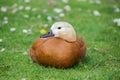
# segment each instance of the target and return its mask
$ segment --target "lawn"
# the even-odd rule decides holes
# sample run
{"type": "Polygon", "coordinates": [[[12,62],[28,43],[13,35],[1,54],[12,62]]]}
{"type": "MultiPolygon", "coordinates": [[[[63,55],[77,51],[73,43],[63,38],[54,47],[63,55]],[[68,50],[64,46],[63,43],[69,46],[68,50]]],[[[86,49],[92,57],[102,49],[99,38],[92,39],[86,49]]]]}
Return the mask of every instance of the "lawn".
{"type": "Polygon", "coordinates": [[[120,0],[66,0],[0,0],[0,80],[120,80],[120,0]],[[84,59],[78,64],[70,68],[66,69],[58,69],[49,67],[45,67],[32,62],[29,55],[29,49],[33,42],[41,35],[40,30],[44,29],[48,31],[53,23],[58,21],[64,21],[68,22],[73,25],[77,33],[77,36],[82,37],[86,41],[87,47],[87,53],[84,59]],[[116,19],[119,18],[119,21],[116,19]]]}

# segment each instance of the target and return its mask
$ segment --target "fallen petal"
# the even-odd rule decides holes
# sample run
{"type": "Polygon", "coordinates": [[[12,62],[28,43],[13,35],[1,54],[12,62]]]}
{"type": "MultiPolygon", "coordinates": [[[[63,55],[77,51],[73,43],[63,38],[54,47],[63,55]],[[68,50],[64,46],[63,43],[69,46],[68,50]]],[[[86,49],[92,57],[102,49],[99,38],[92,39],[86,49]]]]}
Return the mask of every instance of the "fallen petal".
{"type": "Polygon", "coordinates": [[[94,48],[95,51],[99,51],[99,48],[94,48]]]}
{"type": "Polygon", "coordinates": [[[0,42],[3,42],[3,39],[0,38],[0,42]]]}
{"type": "Polygon", "coordinates": [[[96,4],[101,4],[101,1],[100,0],[96,0],[96,4]]]}
{"type": "Polygon", "coordinates": [[[26,14],[22,16],[24,16],[24,18],[29,18],[29,15],[26,14]]]}
{"type": "Polygon", "coordinates": [[[26,80],[26,78],[22,78],[21,80],[26,80]]]}
{"type": "Polygon", "coordinates": [[[29,0],[24,0],[25,3],[29,3],[31,1],[29,0]]]}
{"type": "Polygon", "coordinates": [[[35,11],[37,11],[37,8],[32,8],[33,13],[35,11]]]}
{"type": "Polygon", "coordinates": [[[23,54],[24,55],[28,55],[28,51],[24,51],[23,54]]]}
{"type": "Polygon", "coordinates": [[[120,10],[117,6],[117,9],[116,7],[114,11],[118,13],[119,11],[120,13],[120,10]]]}
{"type": "Polygon", "coordinates": [[[67,5],[63,8],[67,11],[71,11],[71,7],[68,5],[67,5]]]}
{"type": "Polygon", "coordinates": [[[4,23],[2,24],[8,24],[8,20],[6,20],[2,22],[4,23]]]}
{"type": "Polygon", "coordinates": [[[8,16],[7,18],[6,16],[2,19],[7,20],[8,20],[8,16]]]}
{"type": "Polygon", "coordinates": [[[27,11],[31,9],[31,8],[32,7],[29,6],[25,7],[25,11],[26,9],[27,11]]]}
{"type": "Polygon", "coordinates": [[[117,18],[112,21],[115,23],[118,21],[118,18],[117,18]]]}
{"type": "Polygon", "coordinates": [[[59,8],[54,8],[53,11],[57,13],[61,13],[63,10],[59,8]]]}
{"type": "Polygon", "coordinates": [[[69,0],[62,0],[63,3],[68,3],[69,0]]]}
{"type": "Polygon", "coordinates": [[[23,33],[27,33],[28,31],[29,30],[23,29],[23,33]]]}
{"type": "Polygon", "coordinates": [[[24,7],[23,6],[19,6],[18,9],[18,10],[22,10],[24,7]]]}
{"type": "Polygon", "coordinates": [[[66,15],[64,13],[60,13],[59,16],[60,17],[64,17],[66,15]]]}
{"type": "Polygon", "coordinates": [[[15,8],[12,10],[12,13],[16,13],[18,10],[19,9],[15,8]]]}
{"type": "Polygon", "coordinates": [[[52,17],[50,16],[48,16],[47,19],[48,21],[52,21],[52,17]]]}
{"type": "Polygon", "coordinates": [[[32,30],[30,29],[28,29],[27,33],[28,35],[32,34],[32,30]]]}
{"type": "Polygon", "coordinates": [[[41,15],[38,15],[37,18],[41,18],[41,15]]]}
{"type": "Polygon", "coordinates": [[[100,16],[101,15],[99,11],[98,10],[94,10],[93,13],[95,16],[100,16]]]}
{"type": "Polygon", "coordinates": [[[120,18],[118,22],[117,21],[117,26],[120,26],[120,18]]]}
{"type": "Polygon", "coordinates": [[[41,27],[46,28],[48,27],[48,24],[45,24],[41,27]]]}
{"type": "Polygon", "coordinates": [[[0,51],[3,52],[5,51],[5,48],[2,48],[0,51]]]}
{"type": "Polygon", "coordinates": [[[12,32],[16,31],[16,28],[12,27],[14,28],[10,28],[11,33],[12,32]]]}
{"type": "Polygon", "coordinates": [[[7,10],[7,7],[1,7],[1,12],[7,12],[8,8],[7,10]]]}

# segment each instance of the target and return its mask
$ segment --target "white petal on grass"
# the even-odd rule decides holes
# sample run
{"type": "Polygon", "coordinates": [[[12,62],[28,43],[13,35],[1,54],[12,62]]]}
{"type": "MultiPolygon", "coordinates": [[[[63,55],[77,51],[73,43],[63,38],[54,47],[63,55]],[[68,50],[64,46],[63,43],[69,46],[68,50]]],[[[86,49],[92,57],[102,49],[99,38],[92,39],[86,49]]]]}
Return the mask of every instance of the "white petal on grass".
{"type": "Polygon", "coordinates": [[[119,22],[120,20],[120,18],[116,18],[112,21],[115,23],[119,22]]]}
{"type": "Polygon", "coordinates": [[[29,31],[27,29],[23,29],[23,33],[27,33],[29,31]]]}
{"type": "Polygon", "coordinates": [[[116,18],[112,21],[115,23],[117,23],[117,22],[119,19],[120,18],[116,18]]]}
{"type": "Polygon", "coordinates": [[[94,0],[89,0],[89,3],[93,4],[94,2],[95,4],[94,0]]]}
{"type": "Polygon", "coordinates": [[[33,13],[35,11],[37,11],[37,8],[32,8],[33,13]]]}
{"type": "Polygon", "coordinates": [[[96,4],[101,4],[101,0],[96,0],[96,4]]]}
{"type": "Polygon", "coordinates": [[[93,13],[95,16],[101,16],[100,12],[98,10],[94,10],[93,13]]]}
{"type": "Polygon", "coordinates": [[[7,20],[8,20],[8,16],[7,18],[6,16],[2,19],[7,20]]]}
{"type": "Polygon", "coordinates": [[[29,18],[29,15],[26,14],[22,16],[25,18],[29,18]]]}
{"type": "Polygon", "coordinates": [[[0,38],[0,42],[3,42],[3,39],[0,38]]]}
{"type": "Polygon", "coordinates": [[[120,12],[120,10],[117,6],[114,10],[116,13],[120,12]]]}
{"type": "Polygon", "coordinates": [[[31,1],[29,0],[24,0],[25,3],[29,3],[31,1]]]}
{"type": "Polygon", "coordinates": [[[94,4],[92,3],[101,4],[101,0],[89,0],[89,3],[94,4]]]}
{"type": "Polygon", "coordinates": [[[8,24],[8,20],[6,20],[2,22],[4,23],[2,24],[8,24]]]}
{"type": "Polygon", "coordinates": [[[64,17],[66,15],[64,13],[60,13],[59,16],[60,17],[64,17]]]}
{"type": "Polygon", "coordinates": [[[18,6],[18,10],[23,10],[24,7],[22,6],[18,6]]]}
{"type": "Polygon", "coordinates": [[[4,19],[3,24],[8,24],[8,17],[5,16],[3,19],[3,21],[4,19]]]}
{"type": "Polygon", "coordinates": [[[22,78],[21,80],[26,80],[26,78],[22,78]]]}
{"type": "Polygon", "coordinates": [[[47,28],[48,26],[48,24],[45,24],[41,27],[47,28]]]}
{"type": "Polygon", "coordinates": [[[41,15],[38,15],[37,18],[41,18],[41,15]]]}
{"type": "Polygon", "coordinates": [[[29,6],[25,7],[25,10],[29,11],[31,8],[32,7],[29,6]]]}
{"type": "Polygon", "coordinates": [[[7,12],[7,7],[1,7],[1,12],[7,12]]]}
{"type": "Polygon", "coordinates": [[[69,0],[62,0],[63,3],[68,3],[69,0]]]}
{"type": "Polygon", "coordinates": [[[47,16],[47,20],[50,21],[52,21],[52,17],[51,16],[47,16]]]}
{"type": "Polygon", "coordinates": [[[27,33],[28,35],[32,34],[32,30],[30,29],[29,28],[27,33]]]}
{"type": "Polygon", "coordinates": [[[5,48],[2,48],[0,51],[3,52],[5,51],[5,48]]]}
{"type": "MultiPolygon", "coordinates": [[[[53,16],[54,19],[59,20],[60,19],[59,16],[53,16]]],[[[60,14],[59,13],[59,15],[60,15],[60,14]]]]}
{"type": "Polygon", "coordinates": [[[16,28],[12,27],[13,28],[10,28],[11,33],[12,32],[16,31],[16,28]]]}
{"type": "Polygon", "coordinates": [[[53,11],[57,13],[61,13],[63,10],[59,8],[54,8],[53,11]]]}
{"type": "Polygon", "coordinates": [[[28,34],[28,35],[31,34],[32,34],[32,33],[31,29],[26,30],[28,29],[23,29],[23,33],[28,34]]]}
{"type": "Polygon", "coordinates": [[[16,13],[18,10],[18,8],[14,8],[12,11],[12,13],[16,13]]]}
{"type": "Polygon", "coordinates": [[[117,26],[120,26],[120,18],[117,18],[112,21],[115,23],[117,23],[117,26]]]}
{"type": "Polygon", "coordinates": [[[23,54],[24,55],[28,55],[28,51],[24,51],[23,54]]]}
{"type": "Polygon", "coordinates": [[[71,7],[68,5],[67,5],[63,8],[67,11],[71,11],[71,7]]]}
{"type": "Polygon", "coordinates": [[[117,26],[120,26],[120,19],[117,23],[117,26]]]}
{"type": "Polygon", "coordinates": [[[15,3],[12,5],[12,13],[16,13],[18,10],[18,5],[19,4],[15,3]]]}

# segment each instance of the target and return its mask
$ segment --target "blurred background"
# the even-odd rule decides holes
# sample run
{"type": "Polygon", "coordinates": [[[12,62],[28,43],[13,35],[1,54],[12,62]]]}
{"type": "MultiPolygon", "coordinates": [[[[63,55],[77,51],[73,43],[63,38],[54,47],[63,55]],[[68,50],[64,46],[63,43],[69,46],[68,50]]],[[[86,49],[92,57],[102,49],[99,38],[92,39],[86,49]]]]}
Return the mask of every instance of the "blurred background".
{"type": "Polygon", "coordinates": [[[119,76],[120,70],[120,49],[120,0],[0,0],[0,80],[55,80],[81,80],[79,79],[86,80],[120,80],[120,74],[119,76]],[[85,59],[79,64],[74,66],[74,67],[67,70],[58,70],[54,68],[46,68],[41,65],[38,65],[32,62],[29,56],[29,48],[35,40],[48,31],[53,23],[59,21],[65,21],[73,25],[74,29],[76,30],[77,34],[78,37],[82,37],[86,42],[87,46],[87,54],[85,59]]]}

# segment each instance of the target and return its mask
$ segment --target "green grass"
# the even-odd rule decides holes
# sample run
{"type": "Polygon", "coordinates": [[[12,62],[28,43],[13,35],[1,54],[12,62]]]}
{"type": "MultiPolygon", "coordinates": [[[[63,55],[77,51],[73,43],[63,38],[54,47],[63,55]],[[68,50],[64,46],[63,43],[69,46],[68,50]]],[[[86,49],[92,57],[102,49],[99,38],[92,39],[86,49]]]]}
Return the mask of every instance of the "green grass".
{"type": "Polygon", "coordinates": [[[114,6],[116,6],[120,8],[120,1],[118,0],[102,0],[102,4],[90,4],[88,0],[85,2],[77,2],[77,0],[71,0],[66,4],[67,3],[62,3],[61,0],[56,0],[58,4],[54,7],[49,6],[48,4],[49,0],[33,0],[29,3],[24,3],[24,0],[0,0],[0,7],[4,6],[8,8],[8,12],[1,12],[0,10],[0,38],[3,39],[3,42],[0,42],[0,49],[5,48],[5,51],[2,52],[0,51],[0,80],[120,80],[120,27],[117,26],[113,21],[113,19],[118,18],[120,18],[120,12],[118,13],[114,12],[114,6]],[[48,26],[45,30],[49,30],[50,26],[57,21],[66,21],[72,24],[74,27],[79,37],[83,37],[85,39],[87,46],[87,54],[85,58],[78,64],[70,68],[66,69],[59,69],[47,67],[42,66],[35,63],[31,61],[29,54],[25,55],[23,53],[24,51],[28,51],[30,46],[31,46],[35,39],[37,39],[40,35],[39,30],[42,29],[42,25],[47,24],[48,24],[48,26]],[[53,13],[53,8],[57,7],[58,8],[64,8],[65,5],[70,5],[71,9],[70,13],[64,10],[63,11],[66,15],[62,18],[55,19],[50,22],[45,18],[49,15],[54,16],[58,16],[58,14],[54,12],[53,13]],[[14,8],[12,6],[16,3],[18,7],[19,6],[21,5],[25,7],[26,6],[31,6],[31,8],[37,8],[36,12],[32,12],[32,10],[28,11],[24,10],[24,9],[13,14],[12,12],[14,8]],[[28,35],[22,32],[23,29],[32,29],[32,34],[28,35]],[[94,16],[93,13],[94,10],[98,10],[100,12],[101,16],[94,16]],[[8,24],[3,24],[3,19],[5,16],[8,17],[8,24]],[[17,31],[11,33],[10,28],[15,26],[16,30],[17,31]],[[30,17],[28,18],[24,18],[23,15],[27,13],[30,17]],[[42,16],[40,19],[36,17],[40,14],[42,16]],[[46,9],[47,9],[47,14],[42,11],[46,9]],[[81,11],[77,10],[81,8],[81,11]]]}

